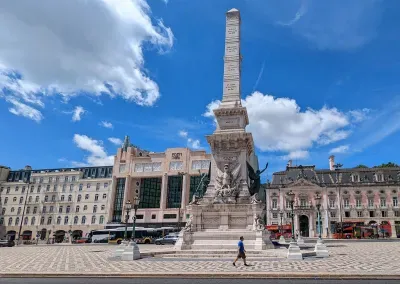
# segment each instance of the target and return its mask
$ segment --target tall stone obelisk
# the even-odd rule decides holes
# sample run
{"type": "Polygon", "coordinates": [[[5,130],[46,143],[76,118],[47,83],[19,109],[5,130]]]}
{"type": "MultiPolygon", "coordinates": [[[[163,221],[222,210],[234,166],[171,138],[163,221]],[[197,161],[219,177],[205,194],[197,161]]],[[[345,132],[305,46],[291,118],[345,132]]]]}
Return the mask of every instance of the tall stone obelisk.
{"type": "Polygon", "coordinates": [[[249,198],[248,183],[249,185],[246,162],[249,162],[254,168],[258,168],[257,161],[254,152],[254,145],[251,133],[247,133],[245,129],[249,122],[247,110],[241,103],[241,62],[242,58],[240,50],[240,22],[241,24],[240,12],[236,9],[232,9],[226,13],[226,26],[225,47],[224,66],[223,89],[223,97],[220,106],[214,112],[217,121],[217,125],[216,129],[212,135],[207,136],[207,140],[210,145],[212,153],[212,159],[211,164],[212,168],[210,182],[205,197],[209,198],[218,196],[217,202],[224,203],[247,203],[249,198]],[[223,178],[221,174],[227,171],[231,176],[232,182],[238,183],[227,186],[221,184],[223,178]],[[227,187],[231,188],[238,187],[230,193],[227,187]]]}

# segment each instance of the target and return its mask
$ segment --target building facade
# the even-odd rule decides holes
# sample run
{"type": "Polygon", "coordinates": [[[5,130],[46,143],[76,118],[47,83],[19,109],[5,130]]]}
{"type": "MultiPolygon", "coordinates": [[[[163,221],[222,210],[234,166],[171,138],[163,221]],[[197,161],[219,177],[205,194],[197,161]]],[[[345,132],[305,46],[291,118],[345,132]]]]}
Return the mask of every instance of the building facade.
{"type": "Polygon", "coordinates": [[[30,240],[39,235],[42,240],[54,238],[56,242],[62,240],[71,233],[73,238],[84,236],[91,230],[103,228],[109,219],[109,211],[112,192],[112,167],[89,167],[33,170],[28,165],[24,170],[14,171],[3,167],[4,173],[0,172],[1,179],[0,184],[0,237],[17,238],[19,233],[25,240],[30,240]]]}
{"type": "Polygon", "coordinates": [[[390,225],[390,237],[396,238],[400,236],[400,209],[399,205],[400,179],[400,168],[357,168],[347,169],[335,168],[334,156],[330,156],[329,161],[329,170],[319,170],[312,166],[292,166],[290,160],[285,171],[274,173],[272,181],[267,187],[266,206],[268,225],[284,225],[291,224],[291,207],[286,195],[290,190],[295,194],[294,211],[294,230],[305,236],[315,237],[318,233],[318,225],[315,195],[321,195],[321,206],[322,236],[331,238],[337,230],[338,224],[349,223],[362,223],[366,225],[377,224],[390,225]]]}
{"type": "MultiPolygon", "coordinates": [[[[201,178],[201,174],[208,173],[210,164],[210,155],[203,151],[193,151],[187,148],[169,148],[165,152],[157,153],[149,152],[129,144],[129,141],[125,141],[123,147],[119,148],[115,158],[113,180],[113,198],[110,212],[113,216],[110,216],[112,223],[124,222],[127,214],[126,207],[128,200],[132,202],[136,196],[140,201],[136,216],[136,220],[139,226],[151,227],[182,226],[186,221],[186,217],[185,209],[199,185],[201,178]]],[[[130,210],[128,223],[132,223],[133,210],[130,210]]]]}

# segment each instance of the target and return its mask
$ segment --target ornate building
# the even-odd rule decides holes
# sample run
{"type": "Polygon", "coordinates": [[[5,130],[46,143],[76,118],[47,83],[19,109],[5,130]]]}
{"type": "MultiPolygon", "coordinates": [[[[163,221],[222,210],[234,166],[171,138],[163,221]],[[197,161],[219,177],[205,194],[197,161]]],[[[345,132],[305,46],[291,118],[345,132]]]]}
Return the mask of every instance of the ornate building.
{"type": "Polygon", "coordinates": [[[283,225],[291,223],[290,204],[286,199],[286,194],[290,191],[295,192],[294,215],[294,226],[296,231],[300,232],[304,236],[317,236],[317,214],[315,198],[316,194],[322,196],[321,213],[323,232],[323,236],[330,237],[335,233],[339,222],[358,222],[366,224],[391,224],[391,237],[400,236],[400,208],[398,203],[400,186],[400,168],[363,168],[343,169],[335,167],[333,155],[329,159],[329,169],[316,170],[314,166],[292,166],[290,160],[285,171],[274,173],[272,181],[267,190],[267,219],[269,225],[281,225],[281,218],[283,225]]]}

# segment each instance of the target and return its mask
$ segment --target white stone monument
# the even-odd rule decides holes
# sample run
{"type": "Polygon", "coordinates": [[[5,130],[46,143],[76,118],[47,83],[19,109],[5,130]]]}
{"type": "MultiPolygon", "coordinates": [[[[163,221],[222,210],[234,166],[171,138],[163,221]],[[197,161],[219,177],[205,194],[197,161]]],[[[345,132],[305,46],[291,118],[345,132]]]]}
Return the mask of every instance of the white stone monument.
{"type": "Polygon", "coordinates": [[[188,206],[188,211],[190,218],[178,241],[174,247],[179,250],[222,249],[237,249],[237,243],[240,236],[244,237],[246,249],[266,249],[267,244],[273,247],[266,230],[261,221],[263,206],[262,201],[257,200],[257,194],[251,191],[260,184],[257,158],[254,152],[254,146],[252,134],[245,129],[249,122],[247,110],[241,103],[241,63],[242,57],[240,51],[240,12],[236,9],[232,9],[226,13],[226,29],[224,67],[223,96],[221,104],[214,112],[217,123],[216,129],[212,135],[207,136],[207,140],[210,145],[212,154],[211,163],[210,180],[204,197],[188,206]]]}
{"type": "Polygon", "coordinates": [[[114,257],[121,257],[123,253],[124,252],[126,247],[128,244],[128,242],[126,241],[122,241],[120,245],[118,245],[116,250],[114,252],[114,257]]]}
{"type": "Polygon", "coordinates": [[[325,244],[323,242],[321,238],[318,238],[317,243],[315,246],[314,252],[315,252],[317,257],[326,258],[324,257],[329,257],[329,253],[327,248],[325,244]]]}
{"type": "Polygon", "coordinates": [[[122,252],[121,260],[126,261],[128,261],[140,259],[140,253],[138,245],[134,241],[130,241],[128,245],[127,244],[123,253],[122,252]]]}

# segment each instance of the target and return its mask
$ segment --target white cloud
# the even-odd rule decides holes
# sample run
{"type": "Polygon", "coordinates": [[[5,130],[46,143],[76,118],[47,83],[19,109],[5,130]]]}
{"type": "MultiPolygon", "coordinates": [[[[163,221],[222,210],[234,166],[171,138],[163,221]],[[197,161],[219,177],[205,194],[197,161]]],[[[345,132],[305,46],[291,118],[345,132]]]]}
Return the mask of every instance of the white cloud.
{"type": "Polygon", "coordinates": [[[146,0],[136,0],[132,1],[118,0],[86,1],[74,0],[52,1],[48,0],[24,2],[8,0],[0,2],[0,90],[6,89],[0,96],[6,96],[44,108],[44,98],[50,95],[59,94],[66,99],[82,92],[95,96],[107,94],[113,97],[118,96],[144,106],[152,106],[160,96],[159,88],[156,82],[151,79],[149,72],[145,69],[144,45],[164,53],[173,46],[173,35],[171,29],[165,26],[162,20],[152,21],[151,10],[146,0]]]}
{"type": "Polygon", "coordinates": [[[121,139],[113,137],[109,137],[111,138],[108,138],[108,142],[109,141],[114,144],[120,146],[122,145],[123,141],[121,139]]]}
{"type": "Polygon", "coordinates": [[[341,145],[343,146],[339,146],[330,150],[330,153],[333,154],[345,153],[348,152],[349,148],[349,145],[341,145]]]}
{"type": "Polygon", "coordinates": [[[357,123],[357,122],[361,122],[367,119],[369,114],[372,111],[369,109],[365,108],[361,110],[357,110],[349,111],[349,113],[352,117],[352,120],[357,123]]]}
{"type": "Polygon", "coordinates": [[[200,140],[198,139],[194,139],[190,137],[189,136],[188,132],[184,130],[182,130],[178,132],[178,134],[179,136],[185,139],[188,147],[194,149],[199,149],[201,148],[200,144],[200,140]]]}
{"type": "Polygon", "coordinates": [[[113,124],[109,122],[105,121],[101,121],[99,125],[103,127],[111,129],[113,128],[113,124]]]}
{"type": "Polygon", "coordinates": [[[282,159],[286,160],[299,159],[297,160],[303,159],[307,159],[309,156],[309,152],[304,150],[297,150],[299,151],[294,151],[289,153],[288,155],[282,156],[282,159]]]}
{"type": "Polygon", "coordinates": [[[29,106],[25,104],[20,102],[16,99],[12,98],[7,98],[7,101],[13,105],[13,106],[9,108],[9,111],[14,114],[18,116],[22,116],[28,118],[37,122],[40,122],[43,118],[43,116],[41,112],[36,109],[29,106]]]}
{"type": "Polygon", "coordinates": [[[83,107],[80,106],[76,106],[73,112],[72,121],[77,122],[75,121],[80,121],[81,119],[82,114],[84,114],[86,112],[83,107]]]}
{"type": "Polygon", "coordinates": [[[89,155],[85,157],[86,163],[73,161],[71,163],[75,166],[82,166],[87,165],[94,166],[109,165],[113,165],[114,161],[114,156],[112,155],[108,156],[104,149],[102,141],[93,139],[85,135],[75,134],[73,140],[77,147],[89,153],[89,155]]]}
{"type": "MultiPolygon", "coordinates": [[[[293,155],[302,153],[304,159],[306,150],[311,148],[315,145],[327,145],[347,138],[351,132],[349,128],[353,126],[352,121],[353,114],[342,112],[335,108],[322,107],[319,111],[309,108],[303,111],[297,104],[295,100],[287,98],[277,98],[257,92],[255,92],[242,101],[242,105],[247,108],[250,122],[247,130],[253,134],[255,145],[262,151],[283,151],[293,155]]],[[[219,106],[220,101],[214,101],[207,105],[206,110],[203,116],[209,117],[213,116],[212,110],[219,106]]]]}

